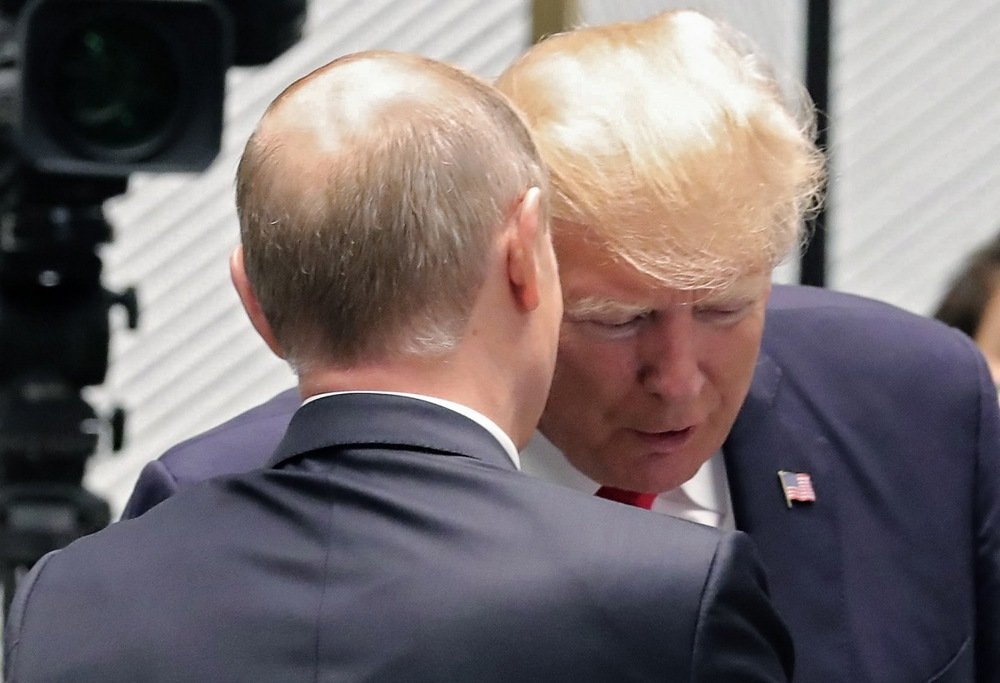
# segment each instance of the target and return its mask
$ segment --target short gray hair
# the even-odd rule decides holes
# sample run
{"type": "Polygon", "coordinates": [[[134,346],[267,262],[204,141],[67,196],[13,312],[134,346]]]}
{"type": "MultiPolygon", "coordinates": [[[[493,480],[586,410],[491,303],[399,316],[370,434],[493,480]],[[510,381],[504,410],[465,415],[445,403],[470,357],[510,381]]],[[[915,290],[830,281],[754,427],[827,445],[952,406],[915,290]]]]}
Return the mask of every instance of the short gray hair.
{"type": "Polygon", "coordinates": [[[237,201],[247,275],[277,339],[295,366],[314,359],[341,365],[397,354],[437,354],[452,348],[461,337],[483,281],[497,232],[528,187],[541,186],[545,202],[547,181],[530,132],[505,97],[481,80],[452,67],[413,55],[372,51],[341,58],[294,83],[274,101],[248,143],[237,172],[237,201]],[[384,74],[381,96],[372,95],[373,80],[357,76],[357,64],[384,74]],[[297,129],[295,121],[304,117],[320,125],[297,129]]]}

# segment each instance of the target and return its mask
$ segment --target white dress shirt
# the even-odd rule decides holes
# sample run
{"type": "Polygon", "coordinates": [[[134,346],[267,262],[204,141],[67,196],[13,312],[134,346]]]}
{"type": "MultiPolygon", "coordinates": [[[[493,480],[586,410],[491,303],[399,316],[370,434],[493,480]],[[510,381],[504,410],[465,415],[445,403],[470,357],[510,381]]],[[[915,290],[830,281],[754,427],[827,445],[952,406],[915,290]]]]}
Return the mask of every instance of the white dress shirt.
{"type": "MultiPolygon", "coordinates": [[[[735,528],[724,460],[721,450],[708,460],[691,479],[675,489],[661,493],[654,502],[651,510],[711,526],[729,530],[735,528]]],[[[538,431],[521,454],[522,469],[527,473],[592,495],[600,487],[573,467],[556,447],[540,433],[538,431]]]]}

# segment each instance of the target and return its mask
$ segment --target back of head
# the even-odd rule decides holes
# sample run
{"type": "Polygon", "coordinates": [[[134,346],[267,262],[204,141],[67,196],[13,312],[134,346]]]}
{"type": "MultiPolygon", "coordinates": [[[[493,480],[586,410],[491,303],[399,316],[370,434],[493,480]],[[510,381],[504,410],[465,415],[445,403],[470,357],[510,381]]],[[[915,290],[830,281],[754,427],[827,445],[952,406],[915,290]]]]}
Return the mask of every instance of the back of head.
{"type": "Polygon", "coordinates": [[[971,338],[976,338],[986,309],[996,292],[1000,290],[1000,234],[968,256],[960,271],[955,274],[939,304],[934,314],[935,318],[962,331],[971,338]]]}
{"type": "Polygon", "coordinates": [[[496,85],[524,111],[551,174],[554,190],[553,217],[558,219],[556,240],[569,222],[625,262],[670,286],[687,289],[720,286],[748,271],[771,269],[801,241],[803,212],[817,202],[823,174],[823,158],[812,141],[813,121],[810,109],[800,122],[783,100],[779,86],[757,57],[743,47],[746,38],[693,11],[674,11],[642,21],[583,28],[546,38],[503,72],[496,85]]]}
{"type": "Polygon", "coordinates": [[[529,132],[502,95],[469,74],[415,55],[370,51],[340,58],[292,84],[272,103],[248,143],[237,173],[237,199],[246,274],[276,339],[294,366],[316,362],[344,366],[401,355],[443,353],[454,347],[461,338],[484,277],[487,261],[506,215],[527,188],[547,183],[529,132]]]}

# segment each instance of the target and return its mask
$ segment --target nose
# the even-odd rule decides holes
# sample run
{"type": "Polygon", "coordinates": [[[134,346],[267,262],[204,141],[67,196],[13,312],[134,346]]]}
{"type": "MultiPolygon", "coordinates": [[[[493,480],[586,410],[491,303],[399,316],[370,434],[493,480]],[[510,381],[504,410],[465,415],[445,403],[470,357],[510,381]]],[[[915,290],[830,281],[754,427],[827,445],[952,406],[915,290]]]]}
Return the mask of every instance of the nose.
{"type": "Polygon", "coordinates": [[[696,336],[696,323],[689,307],[681,307],[652,321],[640,334],[638,349],[638,381],[645,391],[669,400],[677,401],[696,398],[703,389],[706,380],[700,366],[696,336]]]}

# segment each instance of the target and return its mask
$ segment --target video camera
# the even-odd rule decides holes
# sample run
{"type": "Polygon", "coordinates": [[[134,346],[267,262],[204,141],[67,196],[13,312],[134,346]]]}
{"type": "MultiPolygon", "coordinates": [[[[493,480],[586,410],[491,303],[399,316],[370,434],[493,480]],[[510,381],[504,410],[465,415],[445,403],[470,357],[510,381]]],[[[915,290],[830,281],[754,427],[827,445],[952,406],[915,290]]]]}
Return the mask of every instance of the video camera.
{"type": "Polygon", "coordinates": [[[114,450],[124,442],[124,410],[99,417],[80,392],[105,381],[110,337],[108,314],[112,306],[124,306],[130,328],[137,325],[138,309],[134,288],[117,294],[102,287],[99,247],[113,238],[102,203],[126,191],[129,175],[135,172],[199,172],[213,162],[220,148],[226,73],[231,66],[259,66],[271,61],[301,39],[307,0],[0,0],[0,558],[6,610],[18,576],[44,554],[110,523],[109,505],[82,487],[85,464],[104,437],[114,450]]]}

